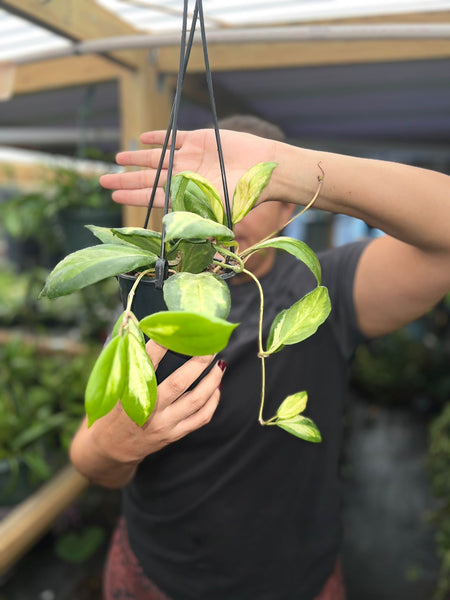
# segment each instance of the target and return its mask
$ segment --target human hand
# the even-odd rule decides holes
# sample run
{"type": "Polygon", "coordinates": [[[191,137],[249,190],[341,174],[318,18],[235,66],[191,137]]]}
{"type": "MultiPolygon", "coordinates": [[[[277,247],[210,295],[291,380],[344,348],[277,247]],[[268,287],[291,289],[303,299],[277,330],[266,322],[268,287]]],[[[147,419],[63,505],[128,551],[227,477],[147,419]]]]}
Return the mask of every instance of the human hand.
{"type": "MultiPolygon", "coordinates": [[[[120,152],[115,159],[120,166],[147,167],[143,170],[103,175],[100,179],[101,185],[107,189],[115,190],[112,195],[113,200],[119,203],[144,207],[148,204],[161,154],[160,148],[120,152]]],[[[198,173],[210,181],[223,197],[223,191],[214,129],[202,129],[193,131],[181,131],[177,133],[173,170],[173,175],[185,171],[192,171],[198,173]]],[[[238,179],[245,171],[259,162],[274,160],[276,152],[274,141],[249,134],[226,130],[220,131],[229,195],[231,199],[238,179]]],[[[154,207],[162,207],[164,203],[164,191],[163,187],[166,182],[169,159],[169,148],[166,153],[154,203],[154,207]]],[[[142,134],[140,138],[143,144],[162,146],[166,131],[150,131],[142,134]]],[[[259,199],[258,203],[268,199],[267,187],[259,199]]]]}
{"type": "MultiPolygon", "coordinates": [[[[113,462],[131,465],[140,463],[144,458],[205,425],[210,421],[218,405],[220,394],[219,387],[225,367],[223,361],[219,361],[191,391],[186,391],[192,384],[214,360],[213,356],[193,357],[158,385],[157,398],[155,408],[146,423],[141,428],[127,416],[119,401],[112,411],[97,421],[84,433],[91,436],[91,443],[94,447],[96,455],[102,457],[109,463],[113,462]]],[[[147,344],[147,351],[156,370],[167,350],[151,340],[147,344]]]]}

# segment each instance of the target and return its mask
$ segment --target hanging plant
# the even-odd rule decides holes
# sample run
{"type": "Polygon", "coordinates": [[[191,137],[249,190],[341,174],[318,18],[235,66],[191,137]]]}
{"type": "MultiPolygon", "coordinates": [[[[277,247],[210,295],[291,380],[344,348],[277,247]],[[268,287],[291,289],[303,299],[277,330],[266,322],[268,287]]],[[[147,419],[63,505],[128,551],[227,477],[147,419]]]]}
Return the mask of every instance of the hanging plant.
{"type": "MultiPolygon", "coordinates": [[[[259,420],[262,425],[275,425],[300,438],[314,442],[320,441],[321,436],[314,422],[302,415],[307,403],[307,391],[301,391],[286,398],[272,418],[264,421],[265,359],[285,346],[298,343],[313,335],[327,317],[331,308],[327,289],[321,285],[321,267],[316,255],[304,242],[289,237],[269,237],[240,252],[232,228],[248,214],[269,181],[276,164],[271,162],[255,165],[241,177],[234,192],[230,227],[218,192],[213,185],[198,174],[183,172],[173,177],[170,186],[172,211],[163,217],[163,240],[161,233],[143,228],[108,228],[87,226],[103,244],[92,246],[68,255],[51,272],[40,295],[50,298],[66,295],[104,279],[126,273],[135,274],[135,280],[127,298],[125,307],[113,330],[111,339],[99,356],[88,381],[85,397],[85,405],[89,426],[112,410],[119,398],[125,411],[133,421],[142,426],[151,414],[156,402],[157,386],[155,371],[145,349],[145,335],[174,352],[192,356],[216,354],[225,348],[232,333],[239,324],[227,321],[231,306],[230,292],[223,278],[227,275],[244,273],[255,281],[260,293],[259,344],[258,354],[262,367],[261,402],[259,420]],[[314,275],[317,287],[274,318],[265,348],[262,336],[264,301],[262,289],[257,277],[244,266],[250,255],[272,247],[289,253],[305,264],[314,275]],[[167,265],[167,277],[163,283],[163,297],[167,310],[158,311],[138,319],[132,310],[134,297],[141,282],[152,280],[157,285],[162,257],[167,265]]],[[[321,177],[317,193],[308,206],[312,205],[320,190],[321,177]]]]}
{"type": "MultiPolygon", "coordinates": [[[[112,410],[119,398],[127,415],[141,427],[155,408],[158,381],[145,347],[145,335],[173,352],[189,356],[212,355],[224,349],[238,324],[227,321],[231,305],[230,291],[223,279],[230,275],[243,273],[255,281],[260,295],[260,309],[258,340],[262,378],[259,422],[263,425],[277,426],[300,438],[314,442],[322,440],[314,422],[302,415],[307,403],[306,391],[291,395],[283,401],[276,414],[268,420],[263,419],[265,387],[265,359],[288,345],[295,344],[311,336],[326,319],[331,309],[327,288],[321,286],[321,267],[316,255],[305,243],[291,238],[271,236],[240,252],[232,230],[254,207],[277,165],[273,162],[258,163],[241,176],[234,191],[232,207],[229,198],[207,50],[202,0],[196,0],[189,34],[187,38],[188,1],[184,0],[179,70],[173,107],[148,207],[144,228],[118,228],[88,227],[103,244],[83,249],[68,255],[50,274],[40,295],[52,298],[68,294],[109,277],[130,273],[136,277],[126,298],[124,309],[113,330],[111,338],[96,362],[86,388],[85,405],[89,426],[112,410]],[[172,178],[181,90],[199,17],[207,85],[213,118],[224,197],[224,206],[217,188],[199,174],[185,171],[172,178]],[[273,321],[265,349],[262,334],[264,300],[262,287],[253,273],[244,266],[251,254],[273,248],[290,253],[310,269],[317,282],[316,288],[278,315],[273,321]],[[135,294],[142,281],[153,280],[155,290],[163,290],[164,310],[152,311],[138,319],[132,308],[135,294]],[[147,228],[169,140],[171,140],[166,183],[162,234],[147,228]]],[[[311,201],[298,216],[312,206],[320,191],[323,179],[320,175],[317,191],[311,201]]]]}

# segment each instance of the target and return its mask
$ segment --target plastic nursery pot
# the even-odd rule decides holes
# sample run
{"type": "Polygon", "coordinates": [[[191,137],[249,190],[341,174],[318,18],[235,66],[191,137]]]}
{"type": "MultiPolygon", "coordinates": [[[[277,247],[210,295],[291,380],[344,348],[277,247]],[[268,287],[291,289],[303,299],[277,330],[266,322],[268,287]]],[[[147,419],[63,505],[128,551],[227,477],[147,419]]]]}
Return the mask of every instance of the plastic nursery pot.
{"type": "MultiPolygon", "coordinates": [[[[138,319],[140,320],[147,316],[156,312],[167,310],[163,295],[163,290],[155,288],[155,280],[145,276],[140,282],[135,292],[131,309],[138,319]]],[[[158,383],[162,381],[192,357],[169,351],[168,351],[156,370],[156,374],[158,383]]],[[[122,303],[124,308],[126,307],[128,295],[137,277],[127,274],[120,274],[118,278],[122,303]]]]}
{"type": "Polygon", "coordinates": [[[59,216],[59,223],[64,239],[65,255],[100,242],[94,238],[93,234],[85,227],[85,223],[112,228],[121,226],[121,216],[120,209],[116,210],[109,208],[69,208],[62,211],[59,216]]]}
{"type": "MultiPolygon", "coordinates": [[[[155,280],[148,277],[143,277],[136,289],[131,309],[138,319],[140,320],[147,316],[156,312],[167,310],[163,295],[163,290],[155,288],[155,280]]],[[[170,351],[168,351],[158,367],[156,374],[158,383],[162,381],[192,357],[170,351]]],[[[122,303],[124,308],[126,307],[128,295],[136,279],[135,276],[128,274],[120,274],[118,278],[122,303]]],[[[230,271],[222,275],[222,279],[227,279],[233,276],[234,272],[230,271]]],[[[205,370],[202,376],[206,375],[214,363],[205,370]]],[[[193,383],[190,389],[202,378],[200,377],[197,381],[193,383]]]]}

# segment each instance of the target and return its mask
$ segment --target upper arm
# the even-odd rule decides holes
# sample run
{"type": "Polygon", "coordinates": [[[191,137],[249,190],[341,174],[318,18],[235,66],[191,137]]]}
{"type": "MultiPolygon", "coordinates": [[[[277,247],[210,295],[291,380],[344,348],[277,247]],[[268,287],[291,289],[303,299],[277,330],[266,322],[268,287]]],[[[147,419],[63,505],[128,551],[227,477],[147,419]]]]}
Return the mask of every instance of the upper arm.
{"type": "Polygon", "coordinates": [[[366,247],[361,256],[356,270],[354,284],[354,303],[359,326],[362,333],[369,337],[373,337],[386,334],[397,329],[418,318],[434,306],[450,289],[450,258],[448,253],[425,252],[414,246],[407,244],[389,236],[384,236],[374,240],[366,247]]]}

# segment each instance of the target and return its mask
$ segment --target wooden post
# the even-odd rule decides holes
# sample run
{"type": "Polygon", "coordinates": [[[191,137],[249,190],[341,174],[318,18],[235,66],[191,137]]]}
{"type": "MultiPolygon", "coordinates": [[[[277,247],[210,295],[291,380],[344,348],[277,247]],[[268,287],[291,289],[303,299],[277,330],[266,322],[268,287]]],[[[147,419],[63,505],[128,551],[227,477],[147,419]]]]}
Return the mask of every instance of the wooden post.
{"type": "MultiPolygon", "coordinates": [[[[139,140],[139,136],[142,132],[154,129],[167,129],[169,122],[172,100],[165,78],[158,73],[147,57],[137,72],[125,72],[120,79],[120,102],[122,145],[122,150],[134,150],[142,147],[139,140]]],[[[124,225],[142,227],[144,223],[146,208],[126,206],[124,210],[124,225]]],[[[151,212],[150,228],[160,230],[161,226],[161,210],[151,212]]]]}

